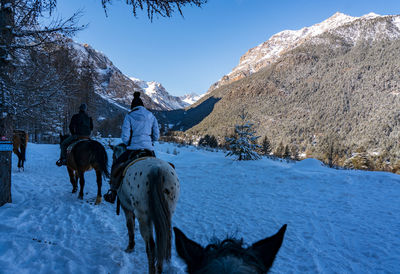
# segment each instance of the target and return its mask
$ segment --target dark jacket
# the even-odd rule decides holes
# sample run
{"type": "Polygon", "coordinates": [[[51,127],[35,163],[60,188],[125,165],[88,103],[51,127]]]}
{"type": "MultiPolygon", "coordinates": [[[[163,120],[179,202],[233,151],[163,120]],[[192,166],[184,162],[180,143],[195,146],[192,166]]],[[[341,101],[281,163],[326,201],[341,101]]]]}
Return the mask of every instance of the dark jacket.
{"type": "Polygon", "coordinates": [[[87,113],[83,111],[81,111],[77,114],[73,115],[73,116],[70,123],[69,128],[72,135],[83,136],[90,136],[91,132],[93,129],[93,122],[91,117],[89,117],[87,113]]]}

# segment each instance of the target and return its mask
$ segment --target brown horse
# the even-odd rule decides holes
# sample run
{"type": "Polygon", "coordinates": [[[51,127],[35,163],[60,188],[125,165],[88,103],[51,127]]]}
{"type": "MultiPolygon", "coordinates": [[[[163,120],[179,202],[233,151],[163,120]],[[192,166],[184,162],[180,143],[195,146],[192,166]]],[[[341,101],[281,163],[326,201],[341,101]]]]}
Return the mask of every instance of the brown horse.
{"type": "Polygon", "coordinates": [[[28,135],[25,131],[21,130],[14,130],[13,133],[13,152],[17,155],[18,159],[18,167],[20,170],[24,170],[24,163],[26,159],[26,151],[28,139],[28,135]]]}
{"type": "MultiPolygon", "coordinates": [[[[102,195],[101,196],[102,178],[103,176],[109,179],[108,162],[108,156],[102,144],[94,140],[86,139],[87,140],[82,140],[75,144],[67,156],[67,168],[71,183],[73,187],[72,192],[74,194],[77,190],[77,184],[79,178],[80,189],[78,197],[79,199],[83,199],[83,191],[85,182],[84,173],[89,170],[94,169],[96,173],[96,178],[98,189],[97,196],[95,204],[97,205],[101,203],[102,195]]],[[[67,135],[60,135],[60,144],[69,136],[67,135]]]]}
{"type": "Polygon", "coordinates": [[[205,247],[186,237],[178,228],[174,227],[176,249],[179,257],[183,259],[187,265],[187,273],[200,273],[204,274],[219,273],[239,273],[237,274],[267,273],[271,267],[276,256],[281,246],[287,226],[283,225],[279,231],[274,235],[259,241],[246,248],[243,247],[243,240],[228,238],[223,241],[210,244],[205,247]]]}

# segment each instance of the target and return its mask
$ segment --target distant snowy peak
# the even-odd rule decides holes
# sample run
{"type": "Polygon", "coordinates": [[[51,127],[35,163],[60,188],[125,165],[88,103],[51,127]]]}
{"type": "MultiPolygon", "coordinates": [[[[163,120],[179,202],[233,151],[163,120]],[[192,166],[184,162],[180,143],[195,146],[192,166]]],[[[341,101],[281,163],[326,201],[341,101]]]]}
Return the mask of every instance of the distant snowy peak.
{"type": "Polygon", "coordinates": [[[161,83],[153,81],[145,81],[132,77],[129,78],[122,74],[104,54],[94,49],[89,44],[81,44],[68,39],[71,48],[74,52],[75,60],[80,68],[85,62],[89,62],[95,73],[96,83],[96,92],[103,98],[120,108],[127,110],[133,97],[133,91],[143,91],[145,95],[142,98],[146,106],[158,110],[171,110],[184,108],[197,101],[200,97],[197,95],[186,95],[182,98],[170,95],[162,85],[161,83]]]}
{"type": "MultiPolygon", "coordinates": [[[[282,31],[274,35],[267,41],[251,49],[241,57],[238,65],[229,73],[223,77],[217,82],[210,87],[209,92],[221,86],[235,81],[252,74],[264,67],[274,62],[285,53],[322,34],[329,32],[334,32],[344,38],[351,43],[355,43],[361,39],[367,39],[384,36],[392,39],[400,37],[400,16],[382,16],[374,13],[370,13],[360,17],[354,17],[338,12],[322,22],[309,27],[305,27],[299,30],[288,30],[282,31]],[[363,28],[369,21],[376,25],[375,29],[366,31],[363,28]],[[378,18],[382,18],[382,22],[376,22],[378,18]]],[[[316,39],[315,42],[317,43],[324,42],[316,39]]]]}
{"type": "Polygon", "coordinates": [[[180,96],[180,99],[185,102],[189,105],[191,105],[198,101],[201,98],[206,94],[198,95],[194,93],[189,93],[191,94],[187,94],[183,96],[180,96]]]}
{"type": "MultiPolygon", "coordinates": [[[[110,103],[122,110],[128,110],[133,97],[133,92],[140,88],[126,76],[111,62],[106,55],[94,49],[89,44],[81,44],[76,42],[69,38],[65,37],[64,45],[68,50],[70,55],[74,57],[72,59],[75,63],[79,74],[83,68],[91,68],[92,76],[95,92],[110,103]]],[[[158,110],[165,110],[164,108],[155,102],[148,96],[144,95],[142,99],[147,108],[158,110]]]]}
{"type": "Polygon", "coordinates": [[[150,82],[144,81],[133,77],[129,77],[133,82],[142,89],[144,93],[148,96],[155,102],[163,107],[168,110],[172,110],[184,108],[191,104],[186,102],[179,97],[174,96],[170,95],[162,85],[163,84],[153,81],[148,81],[150,82]]]}

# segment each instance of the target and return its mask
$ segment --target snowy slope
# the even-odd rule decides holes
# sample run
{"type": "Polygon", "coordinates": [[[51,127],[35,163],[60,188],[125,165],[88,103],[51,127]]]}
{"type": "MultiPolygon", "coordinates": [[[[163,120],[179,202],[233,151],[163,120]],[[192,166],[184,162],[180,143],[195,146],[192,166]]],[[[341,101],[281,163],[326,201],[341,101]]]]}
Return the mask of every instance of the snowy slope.
{"type": "MultiPolygon", "coordinates": [[[[224,157],[223,152],[209,152],[190,147],[177,148],[170,144],[156,144],[156,155],[175,164],[181,184],[181,193],[173,222],[190,237],[204,245],[214,236],[221,238],[233,233],[249,244],[274,233],[286,222],[288,227],[284,242],[270,273],[397,273],[400,268],[400,204],[398,200],[400,193],[400,176],[389,173],[333,170],[322,166],[317,160],[309,159],[294,164],[264,159],[259,161],[239,162],[224,157]]],[[[16,168],[16,158],[13,154],[12,180],[13,202],[0,208],[0,273],[147,273],[147,263],[144,244],[137,228],[135,252],[128,254],[124,252],[128,239],[124,217],[115,215],[115,206],[103,202],[98,206],[93,205],[96,194],[95,175],[93,171],[86,173],[85,200],[78,200],[76,194],[70,194],[71,188],[65,167],[59,168],[55,164],[60,148],[56,145],[40,145],[28,143],[26,170],[19,173],[16,168]]],[[[184,266],[173,248],[171,265],[165,267],[165,273],[183,273],[184,266]]],[[[104,182],[103,194],[109,186],[104,182]]]]}
{"type": "Polygon", "coordinates": [[[328,32],[332,32],[339,35],[345,39],[349,43],[354,43],[361,39],[365,40],[386,37],[384,38],[396,39],[400,37],[400,15],[396,16],[382,16],[372,13],[359,17],[354,17],[339,12],[322,22],[309,27],[305,27],[299,30],[284,30],[274,35],[261,44],[251,49],[242,56],[238,65],[233,70],[211,86],[209,92],[223,85],[240,79],[256,72],[267,65],[275,62],[285,53],[313,39],[315,43],[323,43],[324,41],[317,38],[320,35],[328,32]],[[374,29],[365,32],[364,26],[372,25],[376,25],[374,29]],[[379,23],[379,19],[382,19],[379,23]]]}

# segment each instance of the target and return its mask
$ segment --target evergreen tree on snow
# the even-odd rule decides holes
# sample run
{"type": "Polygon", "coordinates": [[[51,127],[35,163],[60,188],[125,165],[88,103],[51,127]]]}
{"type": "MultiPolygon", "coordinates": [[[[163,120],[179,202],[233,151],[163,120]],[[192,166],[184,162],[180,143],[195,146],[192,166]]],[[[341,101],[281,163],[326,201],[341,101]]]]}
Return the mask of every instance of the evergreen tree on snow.
{"type": "Polygon", "coordinates": [[[265,136],[262,142],[261,149],[261,153],[264,155],[270,156],[268,155],[270,155],[272,151],[271,144],[267,136],[265,136]]]}
{"type": "Polygon", "coordinates": [[[236,156],[238,161],[245,160],[256,160],[261,158],[256,151],[260,146],[256,142],[259,137],[254,135],[256,133],[253,128],[254,124],[247,121],[247,114],[243,111],[241,115],[239,115],[240,119],[241,119],[243,123],[235,126],[235,131],[233,136],[229,138],[225,138],[228,145],[229,145],[230,151],[225,156],[236,156]]]}

